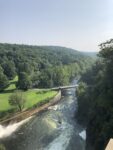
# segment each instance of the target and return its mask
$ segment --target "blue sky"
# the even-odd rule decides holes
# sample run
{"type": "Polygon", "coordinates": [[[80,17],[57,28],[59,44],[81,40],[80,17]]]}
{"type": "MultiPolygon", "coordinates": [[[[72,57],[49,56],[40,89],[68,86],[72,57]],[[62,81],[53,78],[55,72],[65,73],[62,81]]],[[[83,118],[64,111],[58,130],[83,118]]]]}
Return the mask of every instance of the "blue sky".
{"type": "Polygon", "coordinates": [[[103,42],[113,37],[113,0],[0,0],[0,42],[5,43],[18,43],[22,44],[45,45],[55,45],[64,46],[84,51],[99,51],[98,45],[103,42]]]}

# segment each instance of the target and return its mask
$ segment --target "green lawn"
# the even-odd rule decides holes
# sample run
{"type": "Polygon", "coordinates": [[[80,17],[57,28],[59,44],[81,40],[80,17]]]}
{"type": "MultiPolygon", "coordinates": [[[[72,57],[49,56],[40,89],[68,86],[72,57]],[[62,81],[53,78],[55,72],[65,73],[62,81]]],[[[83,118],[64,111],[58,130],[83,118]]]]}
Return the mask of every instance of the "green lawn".
{"type": "MultiPolygon", "coordinates": [[[[37,93],[38,89],[37,91],[35,90],[29,90],[25,92],[24,93],[26,99],[25,108],[27,109],[40,102],[46,99],[54,97],[57,93],[56,91],[49,91],[42,93],[37,93]]],[[[8,101],[9,96],[13,93],[11,92],[9,93],[0,93],[0,111],[5,111],[12,108],[9,104],[8,101]]]]}
{"type": "MultiPolygon", "coordinates": [[[[39,90],[32,90],[34,89],[23,92],[26,99],[25,108],[26,109],[27,109],[32,107],[40,102],[45,101],[47,99],[49,99],[55,96],[57,93],[56,91],[44,90],[43,89],[39,90]]],[[[10,96],[15,90],[16,88],[15,83],[16,83],[18,79],[17,75],[14,79],[15,80],[11,80],[10,83],[9,87],[4,90],[4,92],[0,93],[0,112],[2,112],[12,109],[13,107],[9,105],[8,100],[10,96]]]]}
{"type": "Polygon", "coordinates": [[[47,99],[49,99],[55,96],[57,93],[56,91],[46,91],[41,93],[37,93],[37,91],[32,90],[28,90],[30,91],[25,92],[25,96],[27,100],[25,104],[25,108],[29,108],[33,106],[33,105],[38,103],[47,99]]]}
{"type": "Polygon", "coordinates": [[[10,80],[10,84],[5,90],[5,91],[14,90],[16,89],[16,85],[15,84],[18,80],[18,76],[17,76],[12,80],[10,80]]]}
{"type": "Polygon", "coordinates": [[[13,93],[0,93],[0,111],[5,111],[9,109],[11,109],[11,107],[8,102],[8,100],[9,96],[13,93]]]}

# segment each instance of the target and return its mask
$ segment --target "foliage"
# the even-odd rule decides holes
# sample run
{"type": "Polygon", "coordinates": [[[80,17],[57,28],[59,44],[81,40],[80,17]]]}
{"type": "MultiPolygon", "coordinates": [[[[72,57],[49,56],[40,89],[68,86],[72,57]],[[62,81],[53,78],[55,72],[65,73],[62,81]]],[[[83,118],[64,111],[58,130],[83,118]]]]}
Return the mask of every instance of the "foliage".
{"type": "Polygon", "coordinates": [[[17,91],[13,93],[9,98],[9,104],[13,106],[15,106],[20,110],[18,111],[23,111],[21,110],[25,107],[24,106],[26,100],[23,94],[23,92],[17,91]]]}
{"type": "Polygon", "coordinates": [[[14,79],[9,81],[9,86],[3,90],[5,91],[3,92],[7,92],[16,90],[16,84],[18,80],[18,76],[14,76],[16,77],[14,79]]]}
{"type": "MultiPolygon", "coordinates": [[[[79,92],[78,97],[78,108],[80,114],[80,110],[83,114],[84,110],[85,109],[86,111],[87,137],[86,143],[87,141],[86,149],[89,150],[104,150],[109,140],[109,139],[113,137],[113,40],[110,40],[106,42],[101,44],[100,46],[101,52],[100,50],[99,55],[100,59],[97,62],[92,68],[92,69],[87,72],[83,75],[82,80],[83,81],[87,84],[87,88],[84,88],[84,93],[83,92],[79,92]],[[81,108],[83,108],[82,106],[84,105],[84,109],[81,108]],[[81,103],[79,103],[80,100],[81,103]],[[86,107],[88,106],[89,108],[86,107]]],[[[79,116],[84,123],[83,115],[82,113],[82,116],[79,116]]]]}
{"type": "Polygon", "coordinates": [[[19,78],[19,80],[17,84],[17,88],[26,90],[32,87],[36,87],[40,88],[57,86],[64,85],[68,84],[70,80],[76,76],[80,75],[82,73],[88,69],[92,64],[94,62],[92,58],[77,51],[69,48],[54,46],[30,46],[26,45],[8,44],[0,44],[0,64],[3,70],[4,75],[6,75],[9,80],[13,79],[16,75],[16,73],[19,78]]]}
{"type": "Polygon", "coordinates": [[[89,106],[90,102],[88,98],[88,94],[86,94],[86,92],[88,89],[87,85],[83,82],[81,82],[77,88],[76,93],[77,98],[78,102],[78,106],[79,106],[76,114],[78,121],[78,122],[84,124],[82,125],[86,125],[88,119],[88,115],[87,111],[89,110],[89,106]]]}
{"type": "Polygon", "coordinates": [[[18,77],[18,81],[16,85],[18,89],[27,90],[31,87],[32,82],[31,82],[30,78],[26,72],[20,72],[18,77]]]}
{"type": "Polygon", "coordinates": [[[0,67],[0,91],[1,91],[8,86],[9,83],[7,78],[5,74],[4,75],[3,70],[1,66],[0,67]]]}
{"type": "MultiPolygon", "coordinates": [[[[37,107],[42,105],[50,101],[57,93],[56,91],[41,90],[37,92],[37,89],[36,91],[34,90],[29,90],[25,92],[24,93],[25,98],[26,96],[26,101],[24,105],[24,108],[25,110],[37,107]]],[[[6,119],[10,117],[10,116],[18,111],[16,107],[15,109],[13,105],[12,107],[8,102],[9,96],[13,94],[9,93],[8,92],[6,97],[6,93],[5,92],[5,94],[1,94],[0,97],[0,120],[6,119]]]]}
{"type": "MultiPolygon", "coordinates": [[[[31,89],[33,90],[24,91],[23,93],[24,97],[25,95],[26,101],[24,105],[24,109],[28,109],[39,103],[39,102],[43,101],[48,98],[51,98],[57,94],[57,92],[56,91],[42,90],[35,90],[31,89]]],[[[14,110],[14,106],[10,105],[8,101],[10,96],[13,94],[13,89],[12,91],[8,92],[10,91],[0,93],[0,118],[3,116],[8,115],[6,114],[13,113],[14,111],[18,111],[16,110],[18,109],[14,110]]]]}
{"type": "Polygon", "coordinates": [[[13,61],[7,61],[3,63],[2,62],[2,66],[4,70],[4,74],[9,78],[7,79],[11,79],[9,80],[13,79],[16,75],[16,70],[15,65],[13,61]]]}

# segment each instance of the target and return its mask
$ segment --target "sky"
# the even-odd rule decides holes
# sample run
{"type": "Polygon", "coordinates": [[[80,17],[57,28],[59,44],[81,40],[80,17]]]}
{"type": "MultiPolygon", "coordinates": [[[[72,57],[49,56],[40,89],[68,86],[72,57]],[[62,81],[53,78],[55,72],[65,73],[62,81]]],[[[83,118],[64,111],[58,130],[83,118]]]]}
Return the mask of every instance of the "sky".
{"type": "Polygon", "coordinates": [[[0,0],[0,43],[15,43],[19,44],[42,45],[54,45],[63,46],[71,48],[82,51],[99,51],[99,44],[113,38],[113,0],[0,0]]]}

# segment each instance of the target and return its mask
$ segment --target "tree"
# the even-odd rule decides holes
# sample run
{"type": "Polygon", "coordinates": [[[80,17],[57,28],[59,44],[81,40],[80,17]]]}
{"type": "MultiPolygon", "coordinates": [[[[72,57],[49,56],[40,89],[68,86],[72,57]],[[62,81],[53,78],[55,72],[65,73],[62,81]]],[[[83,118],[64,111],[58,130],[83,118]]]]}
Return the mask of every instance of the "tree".
{"type": "Polygon", "coordinates": [[[39,87],[44,87],[48,88],[49,87],[53,87],[53,72],[52,68],[47,68],[49,69],[45,69],[40,73],[39,80],[39,87]]]}
{"type": "Polygon", "coordinates": [[[35,72],[31,77],[32,85],[33,88],[37,88],[39,85],[39,80],[40,72],[39,71],[35,72]]]}
{"type": "Polygon", "coordinates": [[[9,78],[7,79],[11,79],[10,80],[14,78],[16,74],[16,71],[15,66],[13,61],[8,61],[6,62],[2,65],[4,70],[4,74],[9,78]]]}
{"type": "Polygon", "coordinates": [[[76,115],[77,119],[79,123],[83,123],[81,124],[86,126],[88,119],[89,115],[89,111],[91,103],[89,96],[87,92],[88,89],[86,84],[84,82],[80,82],[79,85],[76,90],[76,94],[78,102],[78,107],[76,115]]]}
{"type": "Polygon", "coordinates": [[[7,78],[6,75],[4,75],[2,67],[0,65],[0,91],[4,89],[4,88],[8,86],[9,83],[7,78]]]}
{"type": "Polygon", "coordinates": [[[19,72],[24,72],[28,74],[31,74],[33,70],[32,66],[30,66],[32,65],[28,63],[30,62],[21,62],[23,63],[19,63],[18,66],[18,72],[21,73],[19,72]]]}
{"type": "Polygon", "coordinates": [[[31,87],[32,83],[30,78],[26,72],[20,72],[18,76],[18,80],[17,85],[16,85],[18,89],[27,90],[31,87]]]}
{"type": "Polygon", "coordinates": [[[54,77],[53,75],[54,80],[54,84],[57,86],[65,85],[68,84],[68,72],[67,74],[65,67],[64,69],[62,65],[60,66],[58,66],[54,68],[54,77]]]}
{"type": "Polygon", "coordinates": [[[79,115],[82,122],[87,119],[87,127],[86,131],[87,135],[86,144],[86,150],[101,150],[105,149],[106,146],[109,140],[109,139],[113,137],[113,40],[111,40],[101,44],[101,51],[99,52],[99,56],[100,56],[99,60],[92,68],[92,69],[87,71],[82,77],[81,80],[87,84],[87,88],[83,88],[83,92],[81,91],[79,86],[79,91],[77,91],[78,105],[78,111],[80,115],[79,115]]]}
{"type": "Polygon", "coordinates": [[[22,111],[23,107],[24,109],[24,105],[26,101],[26,100],[24,96],[23,92],[17,91],[13,93],[9,98],[9,104],[13,106],[15,106],[20,110],[18,111],[22,111]]]}

